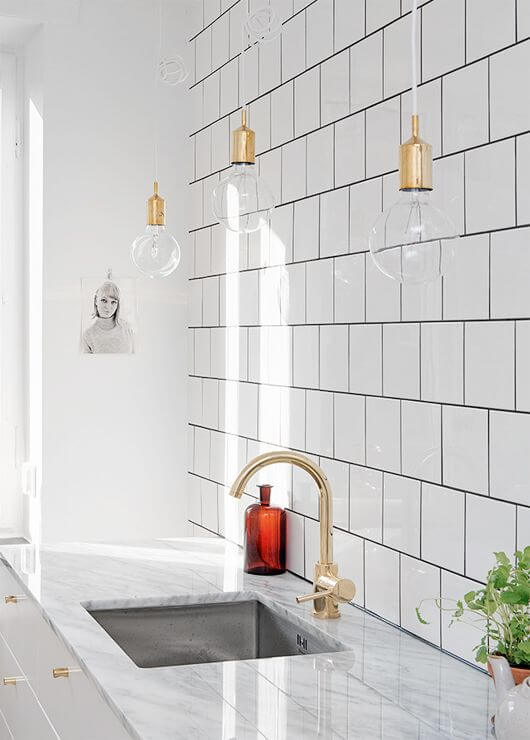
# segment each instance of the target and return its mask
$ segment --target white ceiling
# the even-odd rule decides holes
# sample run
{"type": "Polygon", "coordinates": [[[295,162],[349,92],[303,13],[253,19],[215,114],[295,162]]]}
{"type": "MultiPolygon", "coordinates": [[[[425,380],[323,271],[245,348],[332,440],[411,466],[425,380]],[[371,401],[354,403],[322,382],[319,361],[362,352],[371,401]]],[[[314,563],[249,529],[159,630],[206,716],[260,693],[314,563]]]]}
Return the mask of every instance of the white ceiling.
{"type": "Polygon", "coordinates": [[[35,31],[39,24],[33,21],[4,17],[0,17],[0,47],[6,49],[19,47],[25,44],[35,31]]]}

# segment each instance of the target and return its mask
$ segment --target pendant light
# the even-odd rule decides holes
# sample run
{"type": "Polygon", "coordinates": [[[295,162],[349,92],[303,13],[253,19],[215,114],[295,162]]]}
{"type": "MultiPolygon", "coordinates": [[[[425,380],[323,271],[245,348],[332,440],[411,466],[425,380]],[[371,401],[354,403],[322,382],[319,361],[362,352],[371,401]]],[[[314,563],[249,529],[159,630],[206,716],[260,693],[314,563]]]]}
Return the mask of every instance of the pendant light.
{"type": "MultiPolygon", "coordinates": [[[[162,73],[158,62],[155,67],[154,96],[154,121],[155,125],[154,138],[154,154],[155,176],[153,195],[147,200],[147,225],[145,231],[136,238],[131,247],[131,257],[134,264],[142,274],[152,278],[160,278],[169,276],[174,272],[180,262],[181,254],[179,244],[173,235],[167,230],[165,200],[158,193],[158,80],[162,73]]],[[[162,7],[160,3],[159,10],[159,39],[158,60],[160,60],[162,43],[162,7]]]]}
{"type": "Polygon", "coordinates": [[[432,146],[420,138],[417,96],[417,0],[413,0],[412,19],[412,136],[400,148],[400,195],[398,201],[380,215],[371,230],[369,237],[369,246],[372,258],[379,270],[389,277],[403,283],[422,283],[436,280],[450,263],[459,236],[449,216],[432,204],[431,193],[433,189],[432,176],[432,146]]]}
{"type": "MultiPolygon", "coordinates": [[[[247,110],[244,100],[241,109],[242,113],[241,126],[232,132],[232,145],[231,168],[227,176],[221,179],[213,191],[212,202],[215,219],[228,230],[240,233],[249,233],[257,231],[269,223],[271,213],[275,206],[274,197],[268,185],[257,173],[255,155],[255,132],[247,126],[247,110]]],[[[250,37],[258,42],[277,37],[279,29],[274,11],[268,7],[265,13],[262,9],[248,17],[243,27],[243,39],[241,55],[241,88],[243,97],[245,85],[244,66],[245,51],[250,37]]]]}

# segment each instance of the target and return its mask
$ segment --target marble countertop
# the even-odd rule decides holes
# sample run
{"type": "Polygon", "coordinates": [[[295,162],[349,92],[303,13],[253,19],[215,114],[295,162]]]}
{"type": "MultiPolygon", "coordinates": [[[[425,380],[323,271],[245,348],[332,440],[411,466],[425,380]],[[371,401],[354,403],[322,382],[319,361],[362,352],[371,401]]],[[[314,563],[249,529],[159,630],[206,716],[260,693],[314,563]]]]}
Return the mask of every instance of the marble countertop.
{"type": "Polygon", "coordinates": [[[290,574],[273,577],[248,576],[241,571],[241,549],[218,538],[184,538],[131,544],[61,544],[34,549],[22,546],[2,546],[0,555],[39,602],[44,615],[58,635],[70,647],[107,702],[133,737],[143,740],[262,738],[283,740],[319,738],[373,740],[433,740],[437,738],[489,738],[489,718],[494,710],[494,690],[487,676],[353,606],[341,606],[342,618],[335,621],[319,621],[316,626],[349,646],[345,652],[175,667],[138,668],[87,612],[86,606],[121,606],[133,599],[135,605],[173,602],[177,597],[223,592],[254,591],[314,625],[310,604],[296,605],[294,597],[311,589],[306,582],[290,574]]]}

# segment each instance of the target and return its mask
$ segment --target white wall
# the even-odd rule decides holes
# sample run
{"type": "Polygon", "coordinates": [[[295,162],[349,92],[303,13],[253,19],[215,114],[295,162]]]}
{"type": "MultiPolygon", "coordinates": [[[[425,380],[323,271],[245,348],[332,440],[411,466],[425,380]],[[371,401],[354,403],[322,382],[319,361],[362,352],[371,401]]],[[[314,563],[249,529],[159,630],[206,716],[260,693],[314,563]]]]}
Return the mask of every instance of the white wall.
{"type": "MultiPolygon", "coordinates": [[[[183,226],[186,203],[185,181],[188,170],[186,136],[188,129],[184,87],[161,87],[157,112],[153,98],[153,65],[158,34],[158,16],[151,3],[92,0],[82,3],[78,24],[54,23],[44,25],[43,97],[44,101],[44,243],[42,540],[130,538],[177,535],[183,531],[185,518],[186,310],[187,236],[183,226]],[[80,312],[80,277],[105,275],[110,266],[116,277],[138,276],[128,254],[133,238],[145,228],[145,201],[151,192],[153,176],[153,132],[156,113],[160,116],[160,189],[168,204],[168,225],[182,245],[183,259],[180,269],[169,279],[155,282],[141,276],[138,282],[139,314],[138,353],[134,356],[89,356],[79,354],[80,312]]],[[[165,8],[164,51],[185,51],[188,11],[182,3],[165,8]]]]}
{"type": "MultiPolygon", "coordinates": [[[[513,551],[530,543],[530,198],[530,106],[527,81],[530,51],[528,2],[431,0],[420,7],[422,76],[419,97],[423,136],[434,145],[434,199],[451,213],[462,237],[451,274],[425,287],[400,286],[377,271],[368,252],[368,232],[379,212],[397,199],[398,145],[410,132],[410,3],[338,0],[269,0],[282,13],[283,38],[246,53],[246,99],[250,104],[250,125],[256,129],[260,171],[277,194],[270,230],[243,242],[237,276],[232,242],[223,261],[224,233],[212,217],[210,192],[229,163],[229,131],[237,120],[237,83],[242,71],[237,29],[250,2],[204,1],[203,25],[192,40],[196,55],[196,77],[191,89],[200,114],[193,131],[196,145],[193,222],[195,268],[190,285],[190,324],[195,346],[190,383],[190,432],[193,443],[190,516],[195,525],[226,535],[243,514],[228,508],[226,489],[240,464],[272,446],[292,447],[316,456],[333,485],[336,558],[343,573],[357,581],[356,603],[448,650],[470,659],[475,639],[432,608],[427,626],[418,623],[414,609],[422,597],[460,597],[485,577],[496,550],[513,551]]],[[[288,568],[309,579],[318,554],[317,495],[298,472],[278,486],[289,506],[288,568]]]]}

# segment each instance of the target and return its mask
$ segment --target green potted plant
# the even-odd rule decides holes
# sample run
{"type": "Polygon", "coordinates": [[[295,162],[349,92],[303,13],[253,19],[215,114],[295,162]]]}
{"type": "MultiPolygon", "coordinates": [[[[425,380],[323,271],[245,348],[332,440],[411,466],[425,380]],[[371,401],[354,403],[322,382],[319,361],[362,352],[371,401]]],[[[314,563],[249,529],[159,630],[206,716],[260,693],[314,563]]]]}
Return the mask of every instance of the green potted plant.
{"type": "MultiPolygon", "coordinates": [[[[455,601],[453,607],[446,606],[447,599],[434,599],[435,603],[441,611],[452,612],[451,626],[454,622],[464,622],[478,629],[483,633],[479,643],[474,648],[476,661],[484,664],[488,663],[488,671],[492,674],[488,659],[489,654],[504,656],[510,665],[516,684],[521,683],[530,673],[530,545],[522,551],[516,551],[513,563],[504,552],[495,552],[496,564],[488,573],[486,584],[482,588],[466,593],[463,598],[455,601]]],[[[426,600],[422,600],[416,609],[417,618],[423,625],[428,623],[422,616],[421,609],[426,600]]]]}

